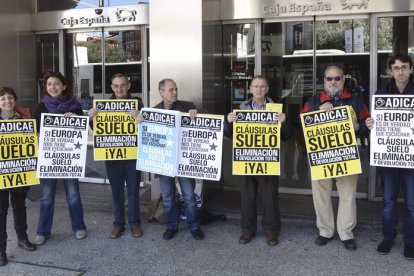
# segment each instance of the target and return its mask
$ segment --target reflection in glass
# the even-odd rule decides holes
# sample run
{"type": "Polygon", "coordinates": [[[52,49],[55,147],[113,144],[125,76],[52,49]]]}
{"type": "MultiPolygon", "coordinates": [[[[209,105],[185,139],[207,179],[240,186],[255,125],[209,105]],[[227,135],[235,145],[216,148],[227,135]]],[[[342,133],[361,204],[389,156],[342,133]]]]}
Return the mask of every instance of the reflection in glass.
{"type": "Polygon", "coordinates": [[[67,72],[70,72],[72,86],[75,94],[81,102],[84,109],[88,109],[92,107],[93,98],[109,98],[105,94],[112,94],[111,83],[111,76],[117,73],[122,73],[126,75],[130,78],[131,86],[130,92],[135,93],[142,93],[141,48],[141,31],[137,30],[127,30],[125,31],[114,31],[92,32],[73,33],[67,34],[67,63],[68,65],[67,72]],[[103,81],[102,78],[103,66],[105,66],[105,76],[103,81]],[[106,59],[102,62],[103,49],[106,59]],[[101,47],[105,44],[105,50],[101,47]]]}
{"type": "Polygon", "coordinates": [[[240,104],[248,98],[250,93],[249,88],[250,82],[254,75],[255,61],[255,35],[254,24],[237,24],[233,25],[223,25],[223,60],[225,76],[225,84],[226,94],[225,101],[221,98],[216,100],[217,103],[220,103],[224,106],[216,106],[217,110],[215,112],[226,114],[239,107],[240,104]]]}

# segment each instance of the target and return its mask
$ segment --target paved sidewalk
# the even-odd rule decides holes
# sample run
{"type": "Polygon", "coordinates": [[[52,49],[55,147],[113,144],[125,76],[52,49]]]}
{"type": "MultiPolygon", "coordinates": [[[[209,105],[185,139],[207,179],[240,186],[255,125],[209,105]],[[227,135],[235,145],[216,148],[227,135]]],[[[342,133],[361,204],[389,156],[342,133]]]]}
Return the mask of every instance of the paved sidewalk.
{"type": "MultiPolygon", "coordinates": [[[[94,193],[95,200],[91,200],[92,196],[84,196],[85,214],[85,222],[88,228],[88,237],[83,240],[76,240],[71,232],[68,212],[61,189],[57,195],[52,238],[34,252],[27,252],[17,247],[11,210],[8,217],[8,249],[9,265],[0,268],[0,275],[12,276],[17,275],[414,275],[414,261],[407,261],[402,257],[403,246],[399,235],[396,244],[389,255],[383,256],[376,253],[376,247],[381,238],[381,230],[377,220],[373,222],[370,218],[377,215],[379,202],[358,201],[358,214],[361,218],[355,231],[355,238],[358,245],[357,252],[346,251],[337,237],[325,246],[321,247],[315,246],[314,242],[317,232],[310,210],[308,215],[299,216],[291,214],[298,205],[305,209],[313,209],[311,196],[281,196],[282,212],[282,229],[279,245],[272,247],[268,246],[264,235],[260,231],[250,244],[243,245],[237,244],[240,232],[238,214],[232,211],[226,213],[231,218],[225,222],[217,222],[201,227],[206,235],[205,240],[197,241],[192,238],[183,222],[180,226],[180,230],[176,237],[169,241],[163,241],[162,236],[164,225],[145,223],[147,215],[145,205],[142,213],[144,236],[140,238],[133,238],[128,230],[121,238],[113,240],[109,238],[112,222],[109,192],[94,193]]],[[[30,238],[34,239],[39,209],[39,201],[28,201],[28,221],[30,238]]],[[[81,193],[87,188],[81,186],[81,193]]]]}

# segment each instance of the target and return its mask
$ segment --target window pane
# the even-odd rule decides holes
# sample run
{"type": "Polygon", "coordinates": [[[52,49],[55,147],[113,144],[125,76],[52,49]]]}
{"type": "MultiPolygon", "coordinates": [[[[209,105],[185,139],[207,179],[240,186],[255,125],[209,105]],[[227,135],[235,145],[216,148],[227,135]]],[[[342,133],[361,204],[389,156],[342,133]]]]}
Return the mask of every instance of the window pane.
{"type": "Polygon", "coordinates": [[[248,99],[250,93],[249,88],[250,82],[254,74],[255,64],[255,46],[254,48],[255,39],[254,24],[238,24],[234,25],[223,25],[223,59],[225,78],[225,102],[222,98],[216,101],[225,104],[225,115],[237,107],[245,100],[248,99]]]}
{"type": "Polygon", "coordinates": [[[294,22],[267,23],[263,24],[262,39],[262,73],[269,81],[270,88],[269,95],[276,102],[283,103],[285,112],[293,128],[295,133],[294,137],[282,144],[281,151],[284,161],[282,164],[280,183],[280,187],[301,188],[306,188],[309,177],[309,173],[307,161],[307,157],[299,115],[304,101],[313,94],[313,51],[312,47],[313,43],[313,21],[298,21],[294,22]]]}

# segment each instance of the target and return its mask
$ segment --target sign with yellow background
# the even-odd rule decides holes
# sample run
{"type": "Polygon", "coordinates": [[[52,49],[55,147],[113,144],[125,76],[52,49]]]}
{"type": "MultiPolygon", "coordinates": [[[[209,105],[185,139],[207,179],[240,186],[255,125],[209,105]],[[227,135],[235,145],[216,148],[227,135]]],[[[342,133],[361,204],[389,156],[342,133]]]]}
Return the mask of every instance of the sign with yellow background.
{"type": "Polygon", "coordinates": [[[336,107],[331,112],[322,111],[318,111],[301,114],[301,118],[311,172],[311,176],[312,180],[332,178],[361,173],[361,167],[360,158],[356,142],[356,138],[352,121],[352,113],[349,106],[336,107]]]}
{"type": "Polygon", "coordinates": [[[94,106],[98,111],[98,112],[93,121],[94,131],[94,160],[120,160],[137,159],[137,142],[138,128],[134,117],[129,114],[129,113],[138,109],[138,100],[94,100],[94,106]]]}
{"type": "Polygon", "coordinates": [[[37,159],[38,155],[36,128],[36,120],[0,120],[0,189],[20,187],[39,184],[39,180],[36,176],[37,159]]]}
{"type": "Polygon", "coordinates": [[[236,120],[233,124],[233,175],[280,175],[280,129],[281,123],[277,120],[278,112],[267,110],[235,110],[236,120]]]}

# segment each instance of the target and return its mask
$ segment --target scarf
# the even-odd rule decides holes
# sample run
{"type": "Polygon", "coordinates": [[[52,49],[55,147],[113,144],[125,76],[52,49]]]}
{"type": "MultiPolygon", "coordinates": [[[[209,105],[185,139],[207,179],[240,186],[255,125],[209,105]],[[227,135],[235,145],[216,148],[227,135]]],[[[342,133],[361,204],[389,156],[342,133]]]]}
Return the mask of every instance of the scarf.
{"type": "Polygon", "coordinates": [[[0,119],[3,120],[16,119],[20,119],[22,118],[18,112],[15,112],[13,116],[9,117],[8,117],[2,113],[0,113],[0,119]]]}
{"type": "Polygon", "coordinates": [[[81,106],[79,102],[73,97],[68,96],[64,97],[54,98],[48,95],[44,95],[43,100],[44,103],[48,111],[52,113],[61,114],[68,112],[73,112],[78,109],[81,109],[81,106]]]}

